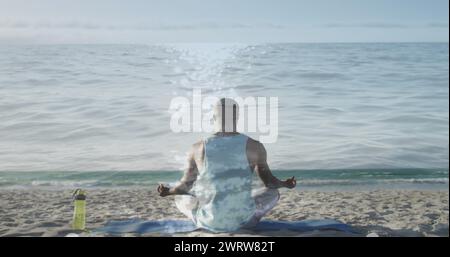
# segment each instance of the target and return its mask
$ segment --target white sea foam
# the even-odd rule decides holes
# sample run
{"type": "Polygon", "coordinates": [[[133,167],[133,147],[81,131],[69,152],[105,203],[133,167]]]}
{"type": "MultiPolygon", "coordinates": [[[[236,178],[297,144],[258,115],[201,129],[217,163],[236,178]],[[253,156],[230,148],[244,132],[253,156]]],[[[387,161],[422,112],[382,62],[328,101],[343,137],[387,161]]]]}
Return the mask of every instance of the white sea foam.
{"type": "MultiPolygon", "coordinates": [[[[295,170],[273,171],[275,175],[281,179],[294,176],[297,178],[298,190],[367,190],[390,189],[405,189],[448,190],[449,181],[448,170],[432,169],[395,169],[375,170],[295,170]]],[[[75,172],[71,171],[61,172],[50,171],[46,172],[9,172],[1,171],[0,176],[0,189],[11,188],[27,189],[32,188],[63,189],[86,188],[155,188],[157,184],[163,184],[174,185],[182,176],[182,171],[125,171],[109,172],[105,171],[85,172],[75,172]]],[[[255,173],[253,184],[254,189],[264,185],[255,173]]]]}

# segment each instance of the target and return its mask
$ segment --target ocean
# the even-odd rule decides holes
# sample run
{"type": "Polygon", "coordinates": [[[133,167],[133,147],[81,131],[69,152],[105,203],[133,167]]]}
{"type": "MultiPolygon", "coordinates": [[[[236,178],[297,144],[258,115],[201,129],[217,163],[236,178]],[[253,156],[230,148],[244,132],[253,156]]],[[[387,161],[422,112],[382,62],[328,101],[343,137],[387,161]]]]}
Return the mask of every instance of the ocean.
{"type": "MultiPolygon", "coordinates": [[[[207,133],[174,133],[169,126],[171,116],[169,106],[172,99],[179,96],[192,98],[192,89],[199,88],[205,96],[279,97],[278,139],[275,143],[266,144],[269,164],[276,173],[283,176],[297,175],[303,188],[361,187],[382,186],[396,188],[411,187],[448,188],[449,142],[449,43],[349,43],[345,44],[185,44],[147,45],[0,45],[0,187],[45,186],[89,187],[112,186],[147,186],[159,181],[174,182],[180,175],[190,146],[207,133]]],[[[257,138],[258,133],[248,134],[257,138]]]]}

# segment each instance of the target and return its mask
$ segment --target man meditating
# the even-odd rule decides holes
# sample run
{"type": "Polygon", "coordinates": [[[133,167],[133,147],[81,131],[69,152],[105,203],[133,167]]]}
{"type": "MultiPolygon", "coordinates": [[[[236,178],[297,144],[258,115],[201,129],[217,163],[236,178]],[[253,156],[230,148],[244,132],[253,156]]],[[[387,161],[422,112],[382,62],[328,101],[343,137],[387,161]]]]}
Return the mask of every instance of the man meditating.
{"type": "Polygon", "coordinates": [[[278,187],[294,188],[296,184],[295,177],[282,181],[272,175],[266,160],[266,150],[261,143],[237,132],[236,127],[239,110],[237,103],[231,99],[221,99],[214,108],[214,125],[216,133],[207,139],[194,144],[189,156],[188,165],[183,177],[175,187],[170,188],[159,184],[158,191],[161,196],[177,195],[175,199],[176,206],[199,227],[215,232],[227,232],[254,226],[259,222],[262,217],[276,205],[279,199],[278,187]],[[266,186],[258,190],[252,189],[252,179],[254,171],[266,186]]]}

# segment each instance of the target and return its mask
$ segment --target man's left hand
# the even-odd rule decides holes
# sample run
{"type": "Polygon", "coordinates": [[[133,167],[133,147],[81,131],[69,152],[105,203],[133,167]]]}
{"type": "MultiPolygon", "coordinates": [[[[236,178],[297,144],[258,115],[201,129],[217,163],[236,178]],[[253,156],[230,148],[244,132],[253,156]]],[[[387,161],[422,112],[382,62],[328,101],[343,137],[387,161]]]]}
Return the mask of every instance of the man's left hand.
{"type": "Polygon", "coordinates": [[[296,187],[296,181],[295,177],[291,177],[293,178],[288,179],[285,181],[284,182],[285,187],[291,189],[296,187]]]}
{"type": "Polygon", "coordinates": [[[164,184],[159,184],[158,188],[157,189],[158,192],[160,196],[164,197],[170,195],[170,188],[163,185],[164,184]]]}

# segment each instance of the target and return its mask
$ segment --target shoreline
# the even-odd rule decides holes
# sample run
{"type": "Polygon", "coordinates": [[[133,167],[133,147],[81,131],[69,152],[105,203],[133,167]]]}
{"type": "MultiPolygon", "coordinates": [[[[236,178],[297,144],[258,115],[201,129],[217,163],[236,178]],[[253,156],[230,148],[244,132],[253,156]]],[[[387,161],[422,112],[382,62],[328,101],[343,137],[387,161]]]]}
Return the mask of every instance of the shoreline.
{"type": "MultiPolygon", "coordinates": [[[[282,190],[279,204],[264,218],[269,220],[292,221],[310,219],[335,219],[353,226],[356,230],[361,232],[361,236],[373,235],[382,236],[449,236],[449,191],[388,190],[344,192],[292,191],[282,190]]],[[[66,236],[71,233],[76,233],[80,236],[109,236],[104,234],[80,233],[71,229],[70,224],[73,213],[73,207],[71,201],[72,190],[20,189],[0,189],[0,236],[66,236]]],[[[147,220],[186,219],[176,208],[172,197],[160,198],[153,189],[131,188],[121,189],[87,189],[87,229],[94,229],[102,226],[108,221],[138,218],[147,220]]],[[[296,233],[285,231],[255,234],[250,231],[240,231],[233,233],[226,233],[214,234],[203,231],[194,232],[171,235],[147,234],[141,236],[347,236],[331,231],[318,231],[314,233],[296,233]]],[[[131,233],[121,236],[137,236],[131,233]]]]}
{"type": "MultiPolygon", "coordinates": [[[[447,184],[439,188],[427,187],[422,188],[418,187],[408,187],[397,189],[390,187],[383,188],[379,187],[375,187],[372,189],[366,189],[349,186],[350,187],[317,188],[319,187],[304,188],[306,187],[291,190],[300,193],[360,193],[370,193],[393,192],[427,192],[450,193],[450,189],[447,184]]],[[[60,187],[24,186],[0,187],[0,193],[4,192],[17,191],[56,192],[72,192],[76,189],[80,188],[89,192],[104,191],[130,191],[140,190],[152,192],[152,191],[156,191],[158,184],[154,184],[149,187],[147,186],[135,186],[129,187],[125,186],[111,187],[75,187],[71,188],[65,187],[60,187]]],[[[291,189],[280,188],[280,192],[289,192],[291,189]]]]}
{"type": "MultiPolygon", "coordinates": [[[[391,190],[415,190],[419,191],[440,190],[448,190],[449,186],[448,178],[448,169],[412,169],[368,169],[350,170],[346,169],[324,170],[273,170],[274,175],[280,178],[297,177],[298,187],[301,191],[368,191],[391,190]]],[[[183,171],[119,171],[115,172],[97,171],[85,172],[81,171],[65,172],[56,172],[52,171],[44,172],[14,172],[0,171],[0,190],[5,189],[50,189],[54,188],[59,190],[80,188],[91,189],[124,189],[134,188],[145,189],[157,186],[158,183],[176,183],[183,175],[183,171]]],[[[262,186],[260,181],[255,175],[254,180],[254,186],[262,186]]]]}

